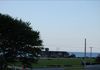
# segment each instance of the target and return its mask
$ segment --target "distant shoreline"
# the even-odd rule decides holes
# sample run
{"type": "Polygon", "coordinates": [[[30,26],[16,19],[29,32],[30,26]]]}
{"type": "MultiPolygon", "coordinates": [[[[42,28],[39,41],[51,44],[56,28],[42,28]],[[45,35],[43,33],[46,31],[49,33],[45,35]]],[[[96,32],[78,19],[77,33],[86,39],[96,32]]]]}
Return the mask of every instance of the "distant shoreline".
{"type": "MultiPolygon", "coordinates": [[[[77,58],[78,57],[84,57],[84,52],[68,52],[71,54],[75,54],[77,58]]],[[[97,57],[98,55],[99,54],[100,54],[100,53],[96,53],[92,53],[92,57],[97,57]]],[[[88,57],[90,57],[90,52],[87,52],[86,55],[88,57]]]]}

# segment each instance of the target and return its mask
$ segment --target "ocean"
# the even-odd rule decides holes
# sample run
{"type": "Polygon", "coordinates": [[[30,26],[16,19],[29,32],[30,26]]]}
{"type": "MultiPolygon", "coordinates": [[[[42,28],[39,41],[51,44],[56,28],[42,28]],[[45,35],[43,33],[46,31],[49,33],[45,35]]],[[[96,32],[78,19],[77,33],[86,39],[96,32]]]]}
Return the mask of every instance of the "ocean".
{"type": "MultiPolygon", "coordinates": [[[[77,58],[78,57],[84,57],[84,52],[68,52],[71,54],[75,54],[77,58]]],[[[97,57],[100,53],[92,53],[92,57],[97,57]]],[[[88,51],[86,54],[87,57],[90,57],[90,53],[88,51]]]]}

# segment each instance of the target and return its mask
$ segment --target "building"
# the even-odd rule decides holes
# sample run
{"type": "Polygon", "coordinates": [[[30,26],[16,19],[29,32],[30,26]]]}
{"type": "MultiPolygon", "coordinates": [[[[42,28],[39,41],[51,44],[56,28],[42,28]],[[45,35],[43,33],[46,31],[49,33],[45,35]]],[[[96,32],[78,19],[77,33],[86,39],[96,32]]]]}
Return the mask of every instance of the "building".
{"type": "Polygon", "coordinates": [[[57,57],[61,58],[65,58],[69,57],[69,53],[65,51],[49,51],[49,48],[45,48],[45,51],[42,51],[40,56],[42,57],[55,58],[59,58],[57,57]]]}

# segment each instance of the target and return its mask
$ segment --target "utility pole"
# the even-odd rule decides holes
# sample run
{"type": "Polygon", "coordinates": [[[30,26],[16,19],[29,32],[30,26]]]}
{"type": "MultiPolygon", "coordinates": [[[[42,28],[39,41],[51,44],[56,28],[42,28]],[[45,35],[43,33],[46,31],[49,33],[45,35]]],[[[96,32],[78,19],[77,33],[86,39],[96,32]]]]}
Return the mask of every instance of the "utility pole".
{"type": "Polygon", "coordinates": [[[86,39],[85,37],[85,41],[84,50],[84,58],[86,58],[86,39]]]}
{"type": "Polygon", "coordinates": [[[94,47],[90,47],[90,58],[92,58],[92,48],[94,47]]]}
{"type": "Polygon", "coordinates": [[[85,37],[84,48],[84,70],[86,70],[86,60],[85,62],[86,56],[86,39],[85,37]]]}

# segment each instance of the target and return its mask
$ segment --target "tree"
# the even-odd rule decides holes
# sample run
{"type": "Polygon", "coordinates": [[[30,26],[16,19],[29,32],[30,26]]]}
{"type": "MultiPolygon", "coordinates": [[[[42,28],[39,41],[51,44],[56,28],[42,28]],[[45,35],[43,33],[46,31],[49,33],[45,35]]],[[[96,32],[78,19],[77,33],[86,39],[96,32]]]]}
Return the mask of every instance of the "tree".
{"type": "Polygon", "coordinates": [[[97,64],[100,64],[100,55],[99,53],[95,60],[97,64]]]}
{"type": "Polygon", "coordinates": [[[72,53],[69,57],[72,58],[76,58],[76,55],[72,53]]]}
{"type": "MultiPolygon", "coordinates": [[[[28,22],[23,22],[20,18],[20,20],[12,18],[11,16],[7,15],[0,14],[0,60],[2,61],[1,68],[4,68],[2,67],[7,68],[3,66],[7,66],[8,61],[9,62],[13,62],[18,58],[21,62],[25,64],[25,61],[27,65],[28,62],[31,65],[32,62],[36,62],[38,58],[39,53],[40,53],[42,48],[39,46],[42,46],[42,40],[40,38],[39,33],[38,31],[34,31],[30,26],[30,23],[28,22]],[[27,60],[27,63],[26,61],[27,60]]],[[[7,69],[3,69],[1,70],[5,70],[7,69]]]]}

